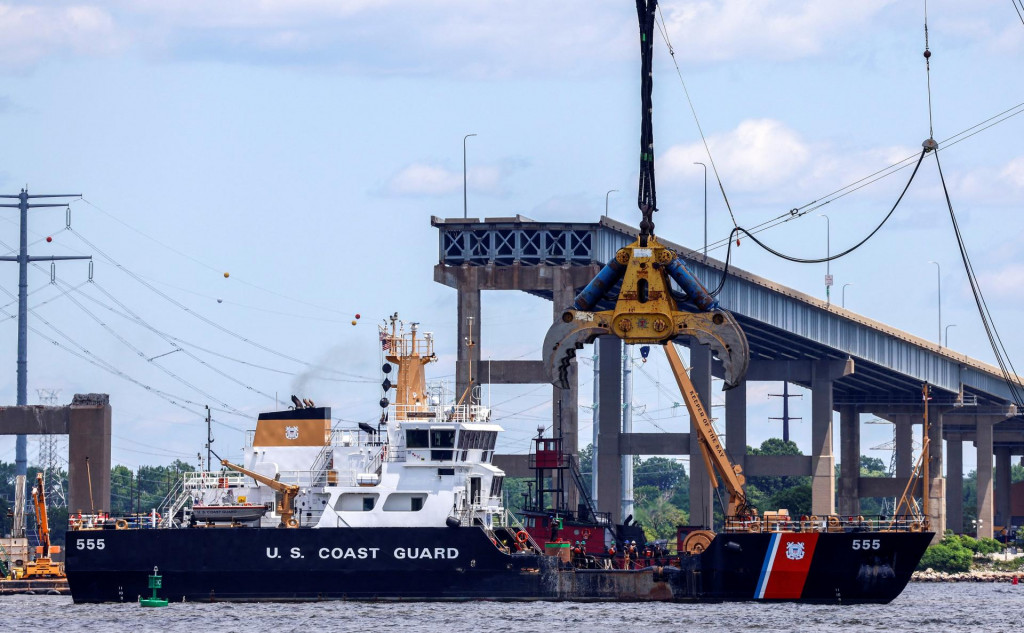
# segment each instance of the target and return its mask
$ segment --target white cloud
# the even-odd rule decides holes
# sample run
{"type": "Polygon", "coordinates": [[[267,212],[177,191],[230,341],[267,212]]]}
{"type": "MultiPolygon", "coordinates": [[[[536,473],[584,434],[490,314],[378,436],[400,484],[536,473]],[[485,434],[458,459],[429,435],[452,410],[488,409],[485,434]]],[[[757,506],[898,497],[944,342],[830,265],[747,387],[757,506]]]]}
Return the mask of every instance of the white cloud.
{"type": "Polygon", "coordinates": [[[1014,159],[1009,163],[999,172],[999,176],[1006,182],[1019,190],[1024,188],[1024,156],[1014,159]]]}
{"type": "Polygon", "coordinates": [[[986,165],[959,172],[946,173],[947,184],[955,200],[969,200],[973,204],[1009,204],[1018,205],[1024,189],[1024,156],[1013,159],[1003,165],[990,166],[986,165]]]}
{"type": "Polygon", "coordinates": [[[60,7],[38,6],[21,6],[9,3],[0,3],[0,66],[8,69],[19,70],[33,65],[46,57],[69,54],[108,54],[121,48],[123,41],[116,31],[114,21],[110,14],[96,6],[72,6],[60,7]]]}
{"type": "Polygon", "coordinates": [[[820,0],[706,0],[702,2],[682,3],[663,7],[670,35],[681,57],[691,60],[726,60],[750,56],[760,59],[790,60],[818,54],[837,42],[849,38],[887,6],[893,4],[893,0],[860,0],[856,2],[824,2],[820,0]]]}
{"type": "MultiPolygon", "coordinates": [[[[792,179],[807,166],[812,152],[811,147],[802,140],[797,133],[778,121],[770,119],[755,119],[741,122],[736,129],[724,134],[709,136],[708,143],[722,177],[728,181],[731,187],[749,191],[774,187],[792,179]]],[[[694,177],[693,162],[707,160],[703,144],[698,143],[670,147],[664,154],[659,166],[659,172],[669,178],[694,177]]]]}
{"type": "MultiPolygon", "coordinates": [[[[708,146],[726,190],[731,193],[756,194],[758,202],[773,203],[784,201],[789,204],[806,196],[817,198],[828,192],[859,183],[867,186],[857,190],[856,197],[879,195],[888,200],[892,197],[894,187],[902,187],[910,173],[907,169],[894,172],[874,186],[871,175],[889,166],[917,156],[920,150],[903,146],[885,146],[855,150],[837,147],[828,142],[809,143],[796,131],[775,119],[752,119],[743,121],[733,130],[707,136],[708,146]]],[[[704,179],[703,171],[693,166],[698,161],[708,164],[710,179],[714,179],[703,143],[671,146],[657,160],[659,182],[666,187],[682,181],[690,183],[704,179]]]]}
{"type": "Polygon", "coordinates": [[[387,188],[393,195],[408,196],[428,195],[433,196],[445,195],[455,192],[462,184],[461,175],[435,165],[413,164],[403,169],[392,178],[387,188]]]}
{"type": "Polygon", "coordinates": [[[1020,297],[1020,288],[1024,286],[1024,264],[1018,263],[1011,263],[996,271],[979,275],[979,282],[986,295],[991,297],[995,296],[1015,299],[1020,297]]]}
{"type": "MultiPolygon", "coordinates": [[[[463,191],[463,173],[434,164],[415,163],[400,170],[387,184],[386,190],[390,195],[405,196],[443,196],[463,191]]],[[[466,175],[466,187],[474,192],[501,195],[504,191],[504,180],[510,172],[517,168],[515,163],[510,162],[502,166],[488,165],[470,168],[466,175]]]]}

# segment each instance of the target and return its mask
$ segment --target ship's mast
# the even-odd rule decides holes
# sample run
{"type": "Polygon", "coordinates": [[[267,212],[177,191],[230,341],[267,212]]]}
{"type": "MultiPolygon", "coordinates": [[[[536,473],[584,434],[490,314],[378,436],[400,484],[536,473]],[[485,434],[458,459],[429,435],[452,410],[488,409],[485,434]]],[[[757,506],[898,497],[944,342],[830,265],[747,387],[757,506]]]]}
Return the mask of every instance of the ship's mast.
{"type": "Polygon", "coordinates": [[[404,325],[400,322],[396,313],[391,317],[390,332],[386,325],[382,330],[383,340],[386,345],[386,359],[398,366],[397,383],[393,385],[395,392],[394,400],[396,420],[406,419],[411,412],[427,410],[429,406],[424,369],[425,365],[436,360],[433,348],[433,337],[428,333],[421,336],[418,330],[418,323],[411,323],[409,333],[405,332],[404,325]]]}

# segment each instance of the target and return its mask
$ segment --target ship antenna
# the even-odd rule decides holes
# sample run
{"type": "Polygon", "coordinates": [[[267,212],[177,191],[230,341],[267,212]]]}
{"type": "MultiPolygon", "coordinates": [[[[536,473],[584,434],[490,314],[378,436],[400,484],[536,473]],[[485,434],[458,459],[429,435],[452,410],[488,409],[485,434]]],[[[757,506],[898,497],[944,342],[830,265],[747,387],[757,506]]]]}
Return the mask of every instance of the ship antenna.
{"type": "Polygon", "coordinates": [[[460,398],[458,404],[461,405],[466,399],[468,394],[472,404],[472,398],[471,394],[474,386],[472,361],[473,357],[472,349],[476,346],[473,337],[473,325],[474,317],[468,317],[468,335],[465,340],[466,347],[468,348],[468,381],[466,389],[460,398]]]}

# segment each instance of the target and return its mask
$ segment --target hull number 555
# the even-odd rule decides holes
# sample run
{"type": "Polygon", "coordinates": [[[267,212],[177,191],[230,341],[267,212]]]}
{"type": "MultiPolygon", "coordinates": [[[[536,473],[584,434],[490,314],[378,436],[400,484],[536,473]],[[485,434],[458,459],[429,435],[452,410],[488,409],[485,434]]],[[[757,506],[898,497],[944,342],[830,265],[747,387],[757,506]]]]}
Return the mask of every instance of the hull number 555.
{"type": "Polygon", "coordinates": [[[90,539],[79,539],[77,542],[77,550],[101,550],[105,549],[105,544],[104,539],[100,538],[96,539],[88,538],[90,539]]]}
{"type": "Polygon", "coordinates": [[[852,550],[880,550],[880,539],[855,539],[852,543],[852,550]]]}

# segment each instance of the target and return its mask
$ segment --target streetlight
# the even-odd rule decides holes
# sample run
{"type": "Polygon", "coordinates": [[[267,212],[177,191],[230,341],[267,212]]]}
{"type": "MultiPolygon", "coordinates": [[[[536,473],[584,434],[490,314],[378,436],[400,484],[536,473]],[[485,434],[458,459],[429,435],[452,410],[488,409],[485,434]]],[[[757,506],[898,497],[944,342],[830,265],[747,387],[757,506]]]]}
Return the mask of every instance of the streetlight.
{"type": "Polygon", "coordinates": [[[948,349],[948,331],[950,327],[954,327],[957,325],[955,324],[949,324],[945,326],[945,345],[948,349]]]}
{"type": "Polygon", "coordinates": [[[826,275],[825,279],[826,291],[827,305],[830,305],[830,288],[833,284],[833,280],[830,271],[830,218],[825,214],[819,214],[819,216],[825,218],[827,223],[826,240],[826,275]]]}
{"type": "Polygon", "coordinates": [[[937,303],[938,305],[938,309],[939,345],[942,346],[942,330],[941,307],[941,267],[939,263],[935,261],[929,261],[929,263],[935,264],[937,268],[937,279],[938,299],[937,303]]]}
{"type": "Polygon", "coordinates": [[[606,192],[605,216],[606,218],[608,215],[608,198],[610,194],[610,193],[617,192],[620,190],[608,190],[610,191],[606,192]]]}
{"type": "Polygon", "coordinates": [[[694,164],[698,164],[704,167],[704,249],[703,254],[705,262],[707,258],[707,166],[702,162],[694,162],[694,164]]]}
{"type": "Polygon", "coordinates": [[[842,306],[845,310],[845,290],[847,286],[854,285],[852,282],[848,282],[850,283],[845,283],[842,287],[842,306]]]}
{"type": "Polygon", "coordinates": [[[468,138],[477,136],[477,134],[468,134],[464,136],[464,152],[463,156],[464,178],[464,219],[468,218],[467,197],[467,178],[466,155],[466,143],[468,138]]]}

